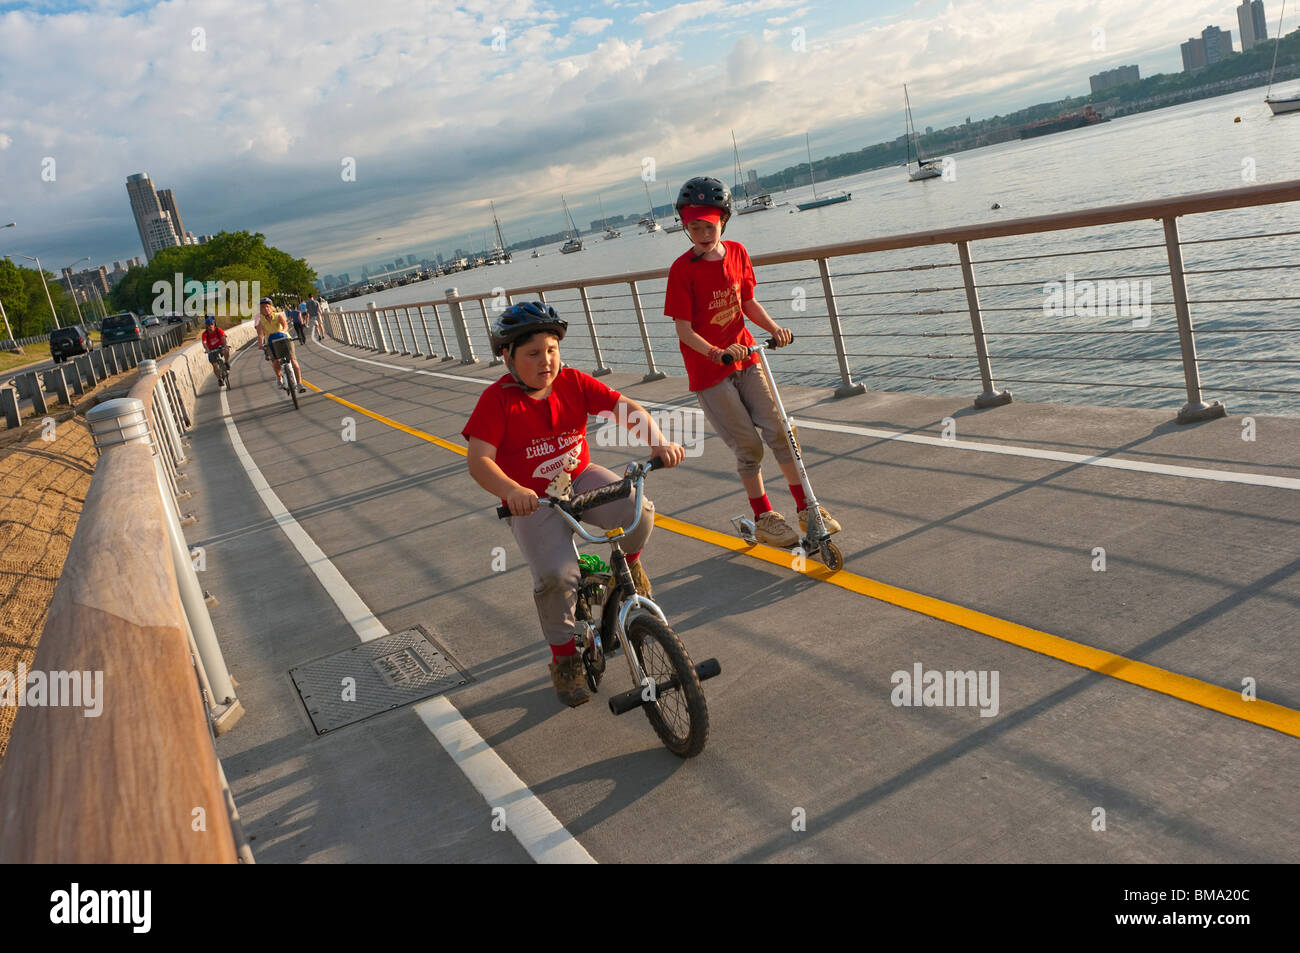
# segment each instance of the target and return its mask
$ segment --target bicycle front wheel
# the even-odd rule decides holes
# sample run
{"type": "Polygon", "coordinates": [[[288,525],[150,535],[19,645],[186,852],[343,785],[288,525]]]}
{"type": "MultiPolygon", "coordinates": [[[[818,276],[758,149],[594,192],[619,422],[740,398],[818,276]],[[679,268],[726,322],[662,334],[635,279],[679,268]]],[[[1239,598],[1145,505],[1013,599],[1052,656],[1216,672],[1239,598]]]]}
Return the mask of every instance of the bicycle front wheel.
{"type": "Polygon", "coordinates": [[[292,399],[295,409],[299,409],[299,402],[297,390],[297,381],[291,365],[287,365],[285,371],[284,378],[286,383],[286,387],[292,399]]]}
{"type": "Polygon", "coordinates": [[[699,679],[689,655],[677,635],[657,618],[649,615],[640,615],[628,625],[628,640],[646,675],[656,686],[653,701],[642,706],[655,732],[670,751],[682,758],[694,757],[702,752],[707,741],[709,726],[707,706],[699,679]]]}

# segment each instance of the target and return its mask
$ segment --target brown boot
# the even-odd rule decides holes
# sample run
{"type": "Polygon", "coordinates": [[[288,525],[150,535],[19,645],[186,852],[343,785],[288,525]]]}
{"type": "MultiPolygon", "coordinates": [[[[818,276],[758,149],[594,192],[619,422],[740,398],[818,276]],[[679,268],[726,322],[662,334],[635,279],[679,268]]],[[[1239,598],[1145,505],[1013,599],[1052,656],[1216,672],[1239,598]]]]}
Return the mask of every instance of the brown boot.
{"type": "Polygon", "coordinates": [[[629,571],[633,581],[637,593],[647,599],[652,599],[652,587],[647,575],[642,565],[642,561],[638,557],[637,561],[629,564],[629,571]]]}
{"type": "Polygon", "coordinates": [[[587,702],[590,698],[580,656],[575,653],[551,662],[549,668],[555,690],[560,700],[570,707],[576,707],[587,702]]]}

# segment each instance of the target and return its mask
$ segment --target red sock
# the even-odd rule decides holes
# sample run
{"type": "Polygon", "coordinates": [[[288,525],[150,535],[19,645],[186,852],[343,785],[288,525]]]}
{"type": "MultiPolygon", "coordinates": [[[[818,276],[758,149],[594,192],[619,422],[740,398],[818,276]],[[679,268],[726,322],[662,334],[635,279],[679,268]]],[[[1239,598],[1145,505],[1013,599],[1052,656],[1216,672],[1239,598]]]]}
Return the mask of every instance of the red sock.
{"type": "Polygon", "coordinates": [[[553,661],[559,661],[560,658],[576,654],[576,647],[574,639],[570,639],[569,642],[561,646],[551,645],[553,657],[553,661]]]}
{"type": "Polygon", "coordinates": [[[764,513],[772,510],[773,508],[767,495],[763,494],[762,496],[748,499],[756,519],[764,513]]]}
{"type": "Polygon", "coordinates": [[[795,501],[797,510],[804,510],[807,506],[805,493],[801,484],[789,485],[789,489],[795,501]]]}
{"type": "Polygon", "coordinates": [[[642,551],[636,551],[638,552],[626,554],[626,558],[629,566],[636,563],[638,561],[642,551]]]}

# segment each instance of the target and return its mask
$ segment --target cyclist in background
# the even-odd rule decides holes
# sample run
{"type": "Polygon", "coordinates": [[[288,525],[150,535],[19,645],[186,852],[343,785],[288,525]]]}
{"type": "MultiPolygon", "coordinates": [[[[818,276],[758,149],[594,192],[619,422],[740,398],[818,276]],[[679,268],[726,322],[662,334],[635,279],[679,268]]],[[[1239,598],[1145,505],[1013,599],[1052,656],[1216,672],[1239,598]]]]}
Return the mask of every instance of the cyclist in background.
{"type": "Polygon", "coordinates": [[[217,379],[219,387],[223,384],[221,378],[217,371],[217,363],[218,359],[224,359],[228,367],[230,358],[230,348],[225,333],[217,324],[214,316],[209,315],[205,319],[205,329],[201,335],[201,339],[211,365],[214,375],[217,379]]]}
{"type": "Polygon", "coordinates": [[[288,334],[288,326],[283,312],[276,312],[271,298],[261,298],[259,318],[256,325],[260,345],[271,357],[275,374],[280,378],[281,362],[270,349],[270,342],[281,339],[285,340],[291,362],[297,378],[299,393],[306,393],[306,389],[303,385],[301,371],[293,347],[293,343],[288,334]]]}

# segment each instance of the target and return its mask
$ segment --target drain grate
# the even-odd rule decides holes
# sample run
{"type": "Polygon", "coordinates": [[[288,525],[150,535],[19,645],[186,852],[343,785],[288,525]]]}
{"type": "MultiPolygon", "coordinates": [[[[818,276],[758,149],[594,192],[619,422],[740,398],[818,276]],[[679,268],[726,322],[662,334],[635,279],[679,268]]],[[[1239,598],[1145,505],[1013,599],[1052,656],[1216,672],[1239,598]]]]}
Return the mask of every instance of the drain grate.
{"type": "Polygon", "coordinates": [[[471,678],[422,625],[402,632],[391,634],[291,669],[289,673],[317,733],[322,734],[388,711],[409,705],[468,683],[471,678]]]}

